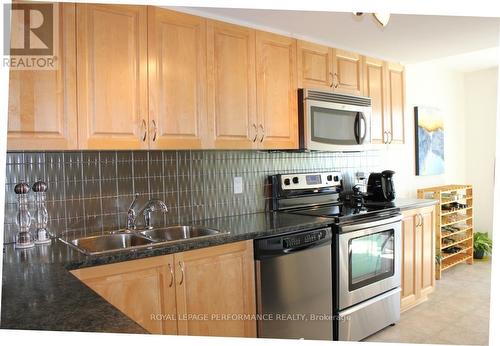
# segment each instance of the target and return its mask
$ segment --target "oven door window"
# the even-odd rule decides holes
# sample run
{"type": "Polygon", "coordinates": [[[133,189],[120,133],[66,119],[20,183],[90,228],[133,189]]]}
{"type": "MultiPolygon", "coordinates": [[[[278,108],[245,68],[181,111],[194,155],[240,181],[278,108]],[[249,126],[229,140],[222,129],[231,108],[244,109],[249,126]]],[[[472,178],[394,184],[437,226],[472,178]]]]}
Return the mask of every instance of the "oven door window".
{"type": "Polygon", "coordinates": [[[384,279],[394,275],[395,258],[394,247],[394,229],[380,232],[359,237],[349,240],[349,290],[352,291],[384,279]]]}
{"type": "Polygon", "coordinates": [[[311,106],[310,110],[311,122],[311,141],[328,144],[351,145],[359,144],[356,138],[355,126],[359,126],[357,122],[358,112],[324,108],[321,107],[311,106]]]}

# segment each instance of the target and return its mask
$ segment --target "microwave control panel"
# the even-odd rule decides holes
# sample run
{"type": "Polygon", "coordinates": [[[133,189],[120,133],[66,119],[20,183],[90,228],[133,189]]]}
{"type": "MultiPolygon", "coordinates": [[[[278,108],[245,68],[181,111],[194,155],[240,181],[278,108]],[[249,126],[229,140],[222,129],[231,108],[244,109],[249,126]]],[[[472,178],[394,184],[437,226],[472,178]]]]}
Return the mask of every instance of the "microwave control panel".
{"type": "Polygon", "coordinates": [[[341,186],[342,176],[340,172],[324,172],[320,173],[313,173],[291,174],[284,174],[280,176],[281,186],[281,190],[313,189],[317,189],[321,188],[330,187],[341,186]]]}

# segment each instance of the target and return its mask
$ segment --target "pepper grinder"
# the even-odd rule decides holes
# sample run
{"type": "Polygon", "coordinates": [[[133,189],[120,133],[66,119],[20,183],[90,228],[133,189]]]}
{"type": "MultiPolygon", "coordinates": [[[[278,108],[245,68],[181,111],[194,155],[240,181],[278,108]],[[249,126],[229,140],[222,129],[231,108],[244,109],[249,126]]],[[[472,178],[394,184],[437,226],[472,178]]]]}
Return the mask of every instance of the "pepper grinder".
{"type": "Polygon", "coordinates": [[[32,188],[35,194],[35,207],[36,207],[34,220],[35,220],[36,233],[35,234],[35,245],[51,243],[50,234],[47,230],[48,216],[48,212],[46,206],[46,198],[47,184],[42,181],[37,181],[32,188]]]}
{"type": "Polygon", "coordinates": [[[26,248],[30,248],[34,246],[33,238],[30,232],[31,218],[28,208],[28,198],[27,194],[30,189],[29,185],[25,183],[20,183],[15,186],[14,190],[18,198],[18,210],[16,218],[16,224],[19,228],[18,233],[16,236],[16,242],[15,247],[23,249],[26,248]]]}

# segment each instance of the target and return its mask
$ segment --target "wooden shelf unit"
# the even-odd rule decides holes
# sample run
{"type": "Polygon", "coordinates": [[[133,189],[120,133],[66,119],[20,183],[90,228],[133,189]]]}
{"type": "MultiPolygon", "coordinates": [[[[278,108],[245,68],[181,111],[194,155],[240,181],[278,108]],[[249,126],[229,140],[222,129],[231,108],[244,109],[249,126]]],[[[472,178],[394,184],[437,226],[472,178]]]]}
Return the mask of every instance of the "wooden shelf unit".
{"type": "Polygon", "coordinates": [[[472,185],[460,185],[454,184],[452,185],[436,186],[417,190],[417,197],[423,199],[434,199],[439,201],[436,218],[436,254],[440,255],[440,259],[436,264],[435,271],[436,279],[440,279],[443,271],[465,261],[468,264],[473,264],[473,190],[472,185]],[[450,210],[446,206],[455,202],[466,205],[465,208],[450,210]],[[449,253],[442,251],[455,246],[459,247],[462,249],[453,253],[449,253]],[[460,229],[448,234],[446,227],[456,227],[460,229]],[[444,243],[444,239],[449,239],[453,242],[444,243]]]}

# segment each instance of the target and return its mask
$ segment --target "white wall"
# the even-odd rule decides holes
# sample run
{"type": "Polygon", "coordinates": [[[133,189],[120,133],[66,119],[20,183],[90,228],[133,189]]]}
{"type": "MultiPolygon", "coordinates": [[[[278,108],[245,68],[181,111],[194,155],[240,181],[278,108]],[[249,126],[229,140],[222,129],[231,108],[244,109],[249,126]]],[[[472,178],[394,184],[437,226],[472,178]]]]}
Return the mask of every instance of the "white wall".
{"type": "Polygon", "coordinates": [[[466,181],[474,186],[474,222],[476,231],[488,231],[491,236],[493,224],[493,195],[496,125],[498,68],[491,68],[465,74],[465,93],[466,129],[465,139],[466,145],[466,181]]]}
{"type": "Polygon", "coordinates": [[[495,146],[496,134],[495,130],[497,106],[497,67],[466,73],[448,69],[439,61],[431,61],[425,63],[406,65],[406,81],[405,144],[385,146],[381,153],[380,169],[391,169],[396,171],[395,182],[397,197],[416,197],[417,188],[446,184],[472,184],[474,188],[474,207],[475,227],[477,231],[492,231],[495,146]],[[445,174],[432,176],[415,176],[415,158],[414,115],[413,106],[433,106],[442,110],[445,130],[445,174]]]}
{"type": "Polygon", "coordinates": [[[447,69],[437,62],[430,62],[406,65],[406,99],[405,122],[405,144],[387,146],[382,152],[382,168],[397,171],[394,177],[397,197],[416,197],[416,190],[420,188],[446,184],[466,182],[465,136],[464,85],[464,77],[463,73],[447,69]],[[445,131],[444,143],[445,157],[445,171],[444,175],[428,176],[416,176],[415,167],[414,106],[428,106],[438,108],[442,111],[445,131]]]}

